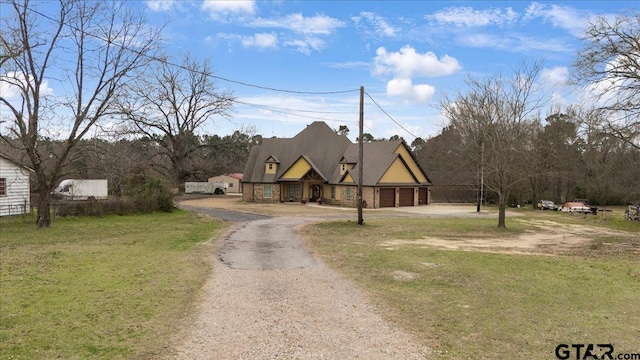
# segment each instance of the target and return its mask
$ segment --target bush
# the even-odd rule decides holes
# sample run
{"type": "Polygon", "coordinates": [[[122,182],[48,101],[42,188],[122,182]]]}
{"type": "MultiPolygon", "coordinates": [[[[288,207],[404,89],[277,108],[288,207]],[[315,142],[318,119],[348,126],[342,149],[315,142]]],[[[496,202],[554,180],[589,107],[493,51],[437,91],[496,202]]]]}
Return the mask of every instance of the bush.
{"type": "Polygon", "coordinates": [[[70,216],[95,216],[99,217],[113,214],[120,215],[127,215],[141,212],[132,199],[127,199],[117,198],[119,199],[114,199],[95,201],[59,201],[54,203],[53,206],[55,212],[55,216],[59,217],[70,216]]]}
{"type": "Polygon", "coordinates": [[[133,200],[138,210],[142,212],[153,212],[155,211],[170,212],[174,209],[174,202],[173,195],[168,187],[163,184],[161,180],[153,177],[149,177],[142,175],[136,175],[128,179],[124,189],[123,194],[133,200]]]}
{"type": "Polygon", "coordinates": [[[138,175],[130,178],[125,186],[123,193],[126,197],[105,200],[69,201],[59,201],[54,204],[55,216],[97,216],[99,217],[114,214],[121,215],[127,215],[137,213],[149,213],[158,211],[165,212],[171,212],[174,208],[174,196],[160,179],[138,175]]]}

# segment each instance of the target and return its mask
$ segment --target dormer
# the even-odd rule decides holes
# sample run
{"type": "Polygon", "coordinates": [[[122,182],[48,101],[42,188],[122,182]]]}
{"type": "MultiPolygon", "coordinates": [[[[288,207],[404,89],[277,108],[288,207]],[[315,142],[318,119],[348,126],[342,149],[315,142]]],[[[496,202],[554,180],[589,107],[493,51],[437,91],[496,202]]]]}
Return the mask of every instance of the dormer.
{"type": "Polygon", "coordinates": [[[279,162],[277,158],[273,156],[269,156],[265,161],[265,174],[276,174],[279,162]]]}
{"type": "Polygon", "coordinates": [[[354,167],[355,165],[355,163],[351,163],[349,162],[343,157],[339,163],[340,173],[341,176],[345,174],[347,170],[348,170],[354,167]]]}

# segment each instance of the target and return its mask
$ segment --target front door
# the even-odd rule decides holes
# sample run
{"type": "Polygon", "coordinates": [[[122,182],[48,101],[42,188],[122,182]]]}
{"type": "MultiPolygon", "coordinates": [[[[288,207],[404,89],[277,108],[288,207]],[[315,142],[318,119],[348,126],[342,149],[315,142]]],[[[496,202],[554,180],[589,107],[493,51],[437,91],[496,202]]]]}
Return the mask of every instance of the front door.
{"type": "Polygon", "coordinates": [[[311,201],[318,201],[321,197],[322,196],[321,191],[322,188],[321,185],[312,185],[312,196],[311,201]]]}

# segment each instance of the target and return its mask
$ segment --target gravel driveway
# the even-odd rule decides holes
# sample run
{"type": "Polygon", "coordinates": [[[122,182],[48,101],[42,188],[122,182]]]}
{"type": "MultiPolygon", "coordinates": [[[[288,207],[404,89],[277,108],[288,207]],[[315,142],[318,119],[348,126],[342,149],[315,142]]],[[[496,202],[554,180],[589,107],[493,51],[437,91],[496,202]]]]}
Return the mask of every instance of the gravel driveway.
{"type": "MultiPolygon", "coordinates": [[[[260,218],[239,222],[219,241],[212,276],[205,285],[197,310],[197,318],[189,331],[182,335],[174,348],[167,357],[173,359],[423,359],[429,357],[430,350],[416,343],[410,335],[390,325],[379,315],[363,293],[352,283],[330,269],[307,250],[295,234],[294,227],[314,220],[310,218],[288,217],[260,218]]],[[[245,216],[217,211],[220,217],[245,216]]],[[[208,209],[197,209],[208,214],[208,209]]]]}

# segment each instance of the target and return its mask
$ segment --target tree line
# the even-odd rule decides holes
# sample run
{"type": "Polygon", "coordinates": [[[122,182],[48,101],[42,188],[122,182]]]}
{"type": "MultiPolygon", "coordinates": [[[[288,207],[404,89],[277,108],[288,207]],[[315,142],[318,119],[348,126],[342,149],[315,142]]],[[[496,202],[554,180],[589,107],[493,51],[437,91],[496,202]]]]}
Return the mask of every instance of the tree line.
{"type": "Polygon", "coordinates": [[[592,202],[600,205],[635,203],[640,202],[640,61],[640,13],[620,15],[613,19],[603,16],[597,18],[589,24],[584,39],[587,45],[578,54],[573,66],[572,85],[583,92],[581,103],[565,106],[553,106],[540,81],[542,61],[523,62],[512,69],[510,74],[496,74],[488,77],[468,76],[465,89],[442,96],[439,106],[450,123],[439,135],[429,140],[415,139],[413,145],[419,159],[432,175],[435,182],[443,184],[476,184],[479,189],[487,189],[495,196],[499,209],[498,227],[505,227],[505,209],[509,203],[531,200],[534,207],[541,198],[563,202],[574,198],[590,198],[592,202]],[[551,107],[546,118],[540,118],[545,107],[551,107]]]}
{"type": "MultiPolygon", "coordinates": [[[[187,181],[205,181],[211,174],[242,172],[251,147],[263,138],[247,128],[226,136],[197,135],[199,128],[230,116],[235,99],[233,92],[217,86],[210,61],[199,61],[187,54],[177,60],[165,55],[160,28],[147,26],[143,14],[134,12],[123,2],[100,2],[85,0],[60,0],[46,4],[52,8],[45,15],[40,9],[41,1],[8,0],[1,3],[3,14],[0,30],[0,85],[7,90],[0,94],[4,132],[0,133],[0,150],[34,169],[38,228],[50,226],[51,192],[64,177],[108,177],[116,195],[128,175],[144,174],[161,178],[172,187],[187,181]],[[49,86],[65,87],[67,94],[54,96],[49,86]]],[[[500,209],[499,226],[504,226],[504,209],[512,197],[538,199],[545,196],[560,200],[583,194],[603,203],[626,202],[637,196],[639,175],[640,45],[640,14],[621,14],[613,20],[602,17],[591,23],[585,35],[586,48],[579,53],[575,66],[574,84],[594,90],[596,106],[559,108],[543,120],[539,111],[549,103],[537,87],[543,62],[523,63],[514,68],[512,74],[498,74],[484,78],[468,77],[466,89],[442,97],[439,105],[450,123],[439,135],[427,140],[417,139],[411,143],[419,162],[437,184],[481,184],[495,195],[500,209]]],[[[369,134],[363,134],[363,141],[377,141],[369,134]]],[[[335,131],[348,132],[346,125],[335,131]]]]}

